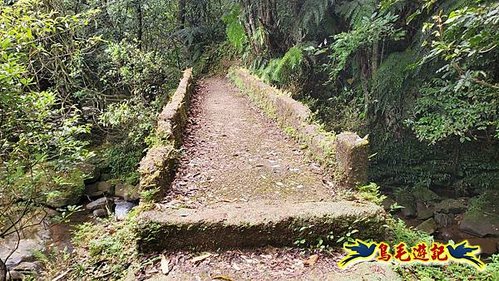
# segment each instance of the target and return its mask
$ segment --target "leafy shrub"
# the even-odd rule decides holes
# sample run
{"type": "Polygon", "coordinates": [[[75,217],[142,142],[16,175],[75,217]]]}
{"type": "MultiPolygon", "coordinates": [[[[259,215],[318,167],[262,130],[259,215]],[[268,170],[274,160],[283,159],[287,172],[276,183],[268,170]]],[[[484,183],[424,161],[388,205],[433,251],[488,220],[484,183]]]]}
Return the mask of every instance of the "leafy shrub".
{"type": "Polygon", "coordinates": [[[125,96],[110,103],[99,117],[99,124],[108,130],[108,139],[114,144],[105,150],[106,163],[111,169],[112,175],[130,183],[135,184],[138,180],[138,174],[136,170],[145,150],[152,140],[149,137],[153,131],[158,112],[167,101],[172,89],[176,88],[180,73],[177,69],[169,67],[159,55],[149,52],[143,52],[131,44],[124,42],[119,43],[111,43],[106,50],[109,59],[107,63],[108,69],[102,80],[110,86],[124,89],[125,96]]]}
{"type": "Polygon", "coordinates": [[[332,81],[336,80],[341,71],[345,69],[350,58],[360,50],[370,47],[374,43],[382,39],[400,40],[405,33],[401,30],[396,28],[394,24],[398,17],[393,15],[388,14],[383,16],[378,16],[371,18],[363,18],[362,24],[357,25],[350,31],[337,34],[333,36],[333,42],[329,47],[330,55],[329,53],[330,66],[328,66],[330,79],[332,81]]]}
{"type": "Polygon", "coordinates": [[[107,164],[106,166],[111,167],[111,175],[118,177],[127,182],[134,184],[138,181],[138,175],[137,168],[140,161],[148,144],[148,140],[154,128],[155,120],[157,116],[157,111],[149,107],[139,100],[135,99],[120,103],[116,103],[109,106],[107,110],[100,117],[101,124],[113,130],[112,139],[113,145],[107,148],[104,154],[107,164]]]}
{"type": "Polygon", "coordinates": [[[119,96],[124,94],[128,97],[141,98],[149,102],[155,100],[157,96],[162,94],[165,88],[168,89],[175,88],[181,74],[179,69],[170,66],[160,54],[151,52],[145,52],[140,50],[133,44],[126,41],[118,43],[110,42],[105,50],[100,67],[103,75],[100,79],[104,85],[104,89],[119,96]],[[116,91],[122,89],[122,93],[116,91]]]}
{"type": "Polygon", "coordinates": [[[230,12],[223,17],[223,20],[226,25],[226,35],[228,40],[239,53],[243,51],[247,43],[248,39],[245,32],[244,28],[240,20],[241,10],[239,5],[235,5],[230,12]]]}
{"type": "Polygon", "coordinates": [[[387,126],[392,129],[396,126],[402,126],[403,119],[407,113],[403,111],[404,107],[404,97],[407,96],[410,88],[411,66],[414,62],[415,58],[415,53],[408,49],[407,51],[398,53],[393,53],[384,59],[377,70],[372,79],[371,95],[373,100],[372,107],[373,114],[378,118],[383,118],[383,126],[387,126]]]}
{"type": "Polygon", "coordinates": [[[380,187],[375,183],[371,183],[366,185],[360,186],[357,189],[361,198],[365,200],[370,201],[376,204],[381,205],[382,201],[387,197],[383,195],[381,195],[380,191],[380,187]]]}
{"type": "Polygon", "coordinates": [[[460,9],[453,10],[446,14],[441,13],[433,15],[432,20],[423,26],[423,32],[428,35],[428,40],[424,41],[422,45],[427,48],[427,53],[420,63],[437,67],[436,75],[424,84],[421,90],[421,96],[417,101],[414,116],[408,122],[420,139],[434,143],[452,136],[459,138],[461,142],[473,140],[480,136],[499,138],[499,128],[497,100],[497,60],[499,56],[497,45],[499,37],[499,15],[497,11],[499,4],[495,3],[482,3],[478,1],[467,5],[460,9]]]}
{"type": "Polygon", "coordinates": [[[420,89],[421,97],[416,100],[416,106],[414,110],[414,118],[406,121],[413,129],[420,140],[426,140],[433,144],[454,135],[459,138],[461,142],[473,140],[481,133],[486,135],[488,130],[495,130],[498,138],[499,136],[499,113],[496,100],[497,90],[481,86],[477,84],[470,84],[460,87],[457,91],[453,89],[456,85],[454,83],[440,79],[435,79],[431,82],[427,83],[420,89]]]}
{"type": "Polygon", "coordinates": [[[136,207],[129,214],[125,221],[100,220],[91,223],[89,222],[78,225],[74,233],[72,241],[79,251],[62,251],[53,249],[46,254],[42,253],[37,254],[38,261],[41,261],[45,271],[41,274],[44,279],[52,279],[63,274],[69,280],[93,280],[105,278],[107,280],[122,280],[126,275],[128,270],[137,266],[138,255],[136,241],[135,228],[137,224],[136,217],[138,211],[136,207]]]}
{"type": "Polygon", "coordinates": [[[317,119],[321,121],[325,126],[327,130],[337,132],[348,131],[361,132],[364,127],[366,122],[364,110],[364,100],[358,89],[353,89],[345,88],[338,93],[332,94],[332,96],[324,100],[313,101],[309,102],[311,108],[315,110],[317,119]]]}
{"type": "MultiPolygon", "coordinates": [[[[486,269],[481,272],[477,272],[476,268],[466,265],[452,262],[448,265],[443,266],[414,264],[411,265],[397,266],[396,271],[401,275],[404,280],[476,280],[495,280],[499,277],[498,273],[499,263],[499,255],[492,255],[486,269]]],[[[409,228],[406,225],[402,220],[398,219],[389,221],[389,225],[392,235],[391,244],[396,244],[403,241],[409,245],[415,245],[420,242],[423,242],[429,245],[433,242],[433,238],[425,233],[409,228]]]]}
{"type": "Polygon", "coordinates": [[[499,266],[499,255],[493,255],[484,271],[478,272],[474,267],[458,263],[451,263],[448,265],[443,266],[427,265],[417,265],[402,266],[397,269],[397,272],[406,280],[423,280],[427,281],[438,280],[480,280],[489,281],[498,280],[499,276],[498,272],[499,266]]]}

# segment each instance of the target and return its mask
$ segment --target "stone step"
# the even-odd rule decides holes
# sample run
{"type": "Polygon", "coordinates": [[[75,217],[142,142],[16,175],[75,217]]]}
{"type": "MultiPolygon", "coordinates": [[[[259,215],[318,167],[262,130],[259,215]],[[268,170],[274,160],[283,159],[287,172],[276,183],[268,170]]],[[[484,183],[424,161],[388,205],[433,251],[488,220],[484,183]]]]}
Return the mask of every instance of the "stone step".
{"type": "Polygon", "coordinates": [[[300,240],[306,243],[316,243],[321,239],[333,245],[340,237],[350,234],[355,238],[380,240],[384,238],[386,214],[381,207],[371,203],[351,201],[317,202],[282,202],[278,204],[264,201],[253,201],[251,202],[218,204],[198,209],[173,209],[145,211],[140,215],[137,229],[139,250],[144,253],[178,249],[215,249],[248,248],[267,246],[291,246],[300,240]]]}

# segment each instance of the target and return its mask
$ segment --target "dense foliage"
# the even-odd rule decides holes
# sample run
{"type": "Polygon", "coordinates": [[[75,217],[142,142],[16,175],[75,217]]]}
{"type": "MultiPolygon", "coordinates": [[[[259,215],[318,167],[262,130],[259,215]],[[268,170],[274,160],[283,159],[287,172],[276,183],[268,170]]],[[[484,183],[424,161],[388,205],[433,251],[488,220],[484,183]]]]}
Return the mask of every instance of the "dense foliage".
{"type": "Polygon", "coordinates": [[[417,99],[414,122],[412,125],[420,139],[426,139],[432,142],[438,141],[452,135],[459,136],[462,141],[474,139],[489,134],[493,138],[499,138],[498,107],[497,94],[499,90],[497,82],[497,62],[499,53],[497,49],[497,43],[499,39],[499,4],[468,6],[452,11],[447,14],[440,13],[432,17],[433,22],[426,23],[423,27],[423,31],[430,33],[430,38],[422,44],[429,45],[429,51],[423,58],[422,64],[434,62],[440,67],[437,71],[437,76],[424,83],[421,89],[421,98],[417,99]]]}
{"type": "MultiPolygon", "coordinates": [[[[37,218],[45,217],[47,208],[57,209],[79,204],[84,187],[84,180],[89,176],[83,167],[97,157],[109,171],[112,177],[133,184],[137,183],[137,166],[149,143],[148,139],[158,112],[176,86],[182,70],[200,57],[205,47],[224,35],[223,8],[209,1],[198,2],[150,1],[47,1],[22,0],[5,2],[0,9],[0,239],[20,234],[24,228],[40,222],[37,218]]],[[[5,264],[0,259],[0,281],[5,279],[5,264]]]]}
{"type": "MultiPolygon", "coordinates": [[[[357,0],[351,1],[287,1],[285,7],[282,1],[250,1],[239,1],[241,7],[239,18],[231,17],[232,21],[245,28],[243,35],[240,28],[231,30],[229,38],[246,38],[237,42],[244,45],[241,56],[244,63],[265,80],[290,91],[293,95],[309,104],[327,129],[335,131],[351,130],[370,135],[374,154],[372,179],[393,183],[439,185],[438,176],[451,179],[445,184],[452,185],[463,180],[462,173],[477,173],[494,168],[494,157],[490,158],[490,151],[496,151],[498,141],[497,112],[499,105],[497,98],[498,4],[493,1],[478,0],[474,1],[388,1],[357,0]],[[454,171],[442,167],[463,157],[471,158],[483,154],[487,160],[468,170],[472,163],[454,163],[454,171]],[[420,165],[426,165],[422,174],[420,165]],[[426,160],[437,158],[436,162],[426,160]]],[[[487,182],[498,177],[487,177],[487,182]]],[[[466,185],[472,184],[465,178],[466,185]]]]}
{"type": "Polygon", "coordinates": [[[334,129],[355,129],[376,126],[381,122],[397,130],[410,127],[420,140],[433,143],[457,136],[462,141],[470,141],[482,137],[497,138],[497,71],[495,65],[497,58],[497,4],[484,1],[449,3],[445,1],[421,1],[417,4],[412,1],[360,1],[315,1],[293,2],[287,8],[281,7],[279,1],[259,1],[266,5],[257,5],[258,1],[246,1],[240,17],[245,27],[246,37],[237,34],[238,38],[249,38],[248,48],[250,64],[267,80],[283,86],[290,86],[293,82],[282,79],[289,76],[289,72],[283,72],[291,50],[298,48],[307,53],[301,66],[305,71],[296,71],[296,64],[289,64],[288,68],[300,74],[296,79],[303,83],[301,94],[304,98],[311,98],[336,104],[341,100],[345,101],[344,107],[365,107],[352,112],[362,112],[356,127],[340,128],[331,123],[347,124],[342,119],[351,117],[335,110],[328,112],[324,109],[319,112],[334,129]],[[388,81],[392,76],[376,72],[397,67],[391,74],[400,78],[396,81],[388,81]],[[269,17],[257,20],[252,18],[263,13],[269,17]],[[309,76],[320,77],[322,81],[308,80],[309,76]],[[406,63],[401,66],[395,63],[395,58],[406,63]],[[290,16],[304,21],[288,21],[290,16]],[[396,99],[400,105],[390,109],[396,99]],[[392,91],[385,86],[399,87],[392,91]],[[281,42],[275,49],[273,41],[281,42]],[[271,11],[263,11],[267,4],[271,11]],[[300,36],[296,36],[297,27],[300,31],[300,36]],[[406,92],[405,96],[397,96],[402,92],[406,92]],[[409,102],[412,106],[404,108],[409,102]],[[311,25],[315,28],[304,28],[311,25]]]}
{"type": "Polygon", "coordinates": [[[28,207],[33,204],[40,204],[61,192],[71,192],[66,185],[81,182],[77,187],[83,184],[82,179],[77,179],[78,174],[72,174],[72,179],[63,180],[64,176],[71,173],[75,164],[83,160],[87,154],[84,148],[86,142],[78,137],[89,132],[89,126],[80,122],[80,110],[68,100],[65,92],[61,89],[43,87],[41,82],[54,73],[58,58],[68,56],[66,47],[71,48],[75,47],[82,51],[91,46],[90,42],[85,46],[76,46],[79,42],[74,42],[69,46],[63,46],[58,42],[54,47],[51,42],[62,40],[68,35],[61,27],[67,27],[75,32],[85,25],[90,13],[74,16],[56,16],[52,13],[45,12],[33,2],[27,1],[13,7],[6,7],[0,15],[0,25],[4,27],[0,33],[2,40],[0,52],[0,103],[1,123],[0,140],[1,146],[0,157],[1,161],[0,172],[0,204],[7,207],[0,214],[0,219],[3,223],[0,230],[1,236],[15,230],[8,222],[17,220],[16,213],[8,212],[17,208],[11,204],[17,201],[28,207]]]}

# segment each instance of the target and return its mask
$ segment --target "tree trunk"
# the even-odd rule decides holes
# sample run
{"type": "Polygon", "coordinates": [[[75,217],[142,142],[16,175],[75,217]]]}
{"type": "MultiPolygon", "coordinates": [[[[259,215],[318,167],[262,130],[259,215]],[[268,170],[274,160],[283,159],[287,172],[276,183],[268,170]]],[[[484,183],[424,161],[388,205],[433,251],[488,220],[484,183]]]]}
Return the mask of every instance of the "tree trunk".
{"type": "Polygon", "coordinates": [[[178,3],[178,18],[177,16],[178,28],[179,30],[184,28],[185,27],[186,13],[186,0],[179,0],[178,3]]]}
{"type": "Polygon", "coordinates": [[[379,63],[379,51],[378,53],[379,47],[379,40],[377,40],[373,43],[372,54],[371,72],[371,76],[374,76],[377,70],[379,63]]]}
{"type": "Polygon", "coordinates": [[[111,16],[109,13],[110,0],[102,0],[102,4],[101,2],[102,8],[102,13],[100,13],[100,17],[103,21],[103,25],[106,26],[110,27],[111,33],[112,31],[112,36],[118,36],[119,40],[118,40],[119,42],[122,38],[122,34],[120,30],[116,30],[117,28],[112,20],[111,16]],[[116,34],[120,34],[119,36],[116,34]]]}
{"type": "Polygon", "coordinates": [[[7,279],[7,268],[3,260],[1,258],[0,261],[0,281],[6,281],[7,279]]]}
{"type": "MultiPolygon", "coordinates": [[[[244,18],[244,26],[246,30],[246,32],[250,38],[253,36],[255,30],[254,29],[254,23],[253,16],[254,18],[253,9],[250,0],[242,0],[242,11],[244,18]]],[[[250,39],[250,43],[252,44],[253,43],[250,39]]]]}
{"type": "Polygon", "coordinates": [[[143,13],[142,9],[141,0],[136,0],[135,6],[136,4],[136,9],[138,24],[137,35],[138,47],[141,51],[142,50],[143,32],[143,13]]]}
{"type": "Polygon", "coordinates": [[[369,61],[369,52],[367,51],[362,51],[358,54],[359,58],[359,64],[361,69],[360,73],[361,85],[363,91],[364,97],[364,110],[366,118],[367,119],[368,117],[370,101],[369,86],[369,80],[370,76],[369,69],[370,68],[369,61]]]}

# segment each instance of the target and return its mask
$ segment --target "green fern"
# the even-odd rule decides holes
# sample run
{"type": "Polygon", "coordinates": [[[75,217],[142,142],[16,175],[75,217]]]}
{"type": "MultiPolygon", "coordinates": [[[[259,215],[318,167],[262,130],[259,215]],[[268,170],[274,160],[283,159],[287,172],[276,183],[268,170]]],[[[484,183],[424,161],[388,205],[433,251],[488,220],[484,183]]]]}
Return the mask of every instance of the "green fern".
{"type": "Polygon", "coordinates": [[[285,84],[289,78],[290,75],[297,71],[302,62],[303,58],[303,53],[301,48],[296,46],[289,49],[282,58],[278,59],[274,59],[270,60],[268,64],[264,67],[260,69],[257,73],[262,79],[268,82],[276,82],[281,84],[285,84]]]}
{"type": "Polygon", "coordinates": [[[411,72],[410,66],[415,61],[415,55],[413,51],[409,49],[404,52],[399,53],[395,52],[391,54],[382,62],[372,80],[372,86],[371,91],[373,100],[378,101],[373,104],[374,115],[382,116],[385,121],[384,125],[389,127],[396,126],[403,117],[403,113],[400,109],[400,104],[403,99],[403,95],[407,93],[409,85],[411,79],[408,79],[411,72]]]}
{"type": "Polygon", "coordinates": [[[302,19],[299,30],[301,31],[302,29],[307,33],[312,29],[319,25],[321,21],[322,21],[331,1],[332,0],[307,0],[303,5],[300,10],[299,17],[297,18],[302,19]]]}
{"type": "Polygon", "coordinates": [[[273,59],[269,61],[269,63],[264,67],[262,67],[260,73],[258,73],[261,78],[265,81],[267,82],[271,82],[275,79],[276,75],[274,74],[275,70],[276,69],[279,62],[279,59],[273,59]]]}
{"type": "Polygon", "coordinates": [[[336,11],[344,18],[349,21],[351,26],[355,28],[361,24],[364,18],[370,18],[376,10],[376,0],[356,0],[352,1],[348,1],[344,2],[336,8],[336,11]]]}
{"type": "Polygon", "coordinates": [[[286,53],[283,57],[283,58],[278,61],[277,66],[274,72],[274,80],[280,82],[282,82],[283,78],[287,72],[295,70],[301,63],[303,58],[302,50],[300,48],[296,47],[291,47],[286,53]]]}

